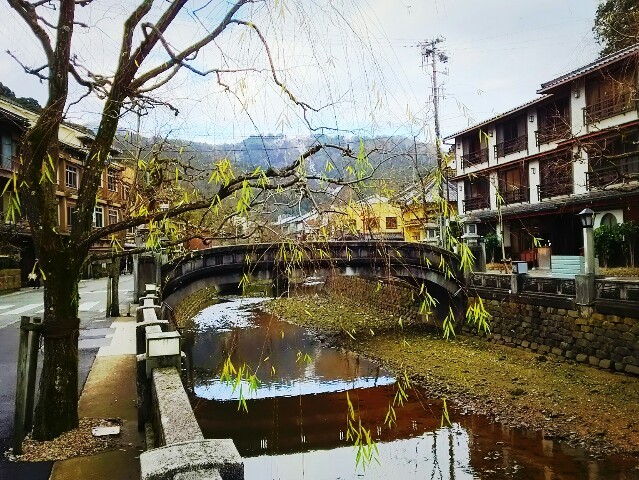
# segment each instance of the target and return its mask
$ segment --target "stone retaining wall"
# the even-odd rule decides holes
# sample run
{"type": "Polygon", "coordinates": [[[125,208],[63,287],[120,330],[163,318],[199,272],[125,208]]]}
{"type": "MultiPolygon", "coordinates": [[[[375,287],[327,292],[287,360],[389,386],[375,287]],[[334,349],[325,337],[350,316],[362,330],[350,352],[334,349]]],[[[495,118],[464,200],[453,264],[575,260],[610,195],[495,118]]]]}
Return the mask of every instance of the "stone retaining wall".
{"type": "Polygon", "coordinates": [[[413,287],[397,280],[390,280],[378,281],[374,279],[353,276],[331,275],[327,278],[324,288],[329,291],[342,297],[347,301],[359,303],[366,303],[381,312],[414,321],[423,320],[424,315],[420,314],[420,303],[417,299],[416,291],[413,287]]]}
{"type": "MultiPolygon", "coordinates": [[[[490,321],[491,333],[485,335],[489,341],[513,347],[525,348],[554,359],[564,360],[568,359],[602,368],[639,375],[639,311],[636,317],[626,317],[599,313],[591,307],[558,308],[554,306],[541,305],[538,299],[535,305],[512,299],[484,299],[484,305],[493,317],[490,321]]],[[[463,326],[466,333],[474,333],[469,326],[463,326]]],[[[475,301],[474,297],[469,299],[469,303],[475,301]]]]}
{"type": "Polygon", "coordinates": [[[218,298],[216,287],[210,286],[209,287],[205,287],[181,299],[174,308],[174,320],[177,326],[181,328],[187,325],[197,313],[216,302],[218,298]]]}
{"type": "MultiPolygon", "coordinates": [[[[634,317],[610,314],[607,306],[605,314],[591,307],[576,307],[573,300],[539,295],[528,297],[524,295],[514,296],[505,294],[493,299],[483,299],[484,305],[492,316],[490,322],[491,334],[478,333],[489,341],[513,347],[524,348],[544,355],[551,359],[572,360],[601,368],[639,375],[639,311],[634,317]]],[[[419,302],[415,298],[417,293],[411,286],[398,281],[377,283],[377,280],[350,276],[331,275],[327,280],[325,288],[348,301],[365,303],[382,312],[417,321],[422,319],[419,302]]],[[[477,330],[464,323],[463,333],[477,335],[477,330]]],[[[476,298],[470,297],[469,304],[476,298]]]]}
{"type": "Polygon", "coordinates": [[[0,272],[0,291],[15,290],[21,288],[21,273],[20,269],[2,269],[0,272]]]}

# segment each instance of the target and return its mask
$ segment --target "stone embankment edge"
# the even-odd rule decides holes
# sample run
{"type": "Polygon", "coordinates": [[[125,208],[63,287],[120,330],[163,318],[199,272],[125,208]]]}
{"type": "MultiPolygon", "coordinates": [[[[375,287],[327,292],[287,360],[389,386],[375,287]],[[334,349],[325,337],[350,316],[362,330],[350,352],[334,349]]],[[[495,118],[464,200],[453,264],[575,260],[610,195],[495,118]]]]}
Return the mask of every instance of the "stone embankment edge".
{"type": "MultiPolygon", "coordinates": [[[[177,368],[164,366],[175,362],[175,358],[166,358],[150,357],[144,341],[144,352],[138,352],[138,358],[148,364],[140,371],[146,371],[150,363],[159,367],[152,369],[150,377],[151,403],[150,408],[155,437],[159,442],[159,446],[148,450],[140,455],[141,480],[186,480],[190,478],[207,479],[240,480],[244,479],[244,466],[240,455],[231,439],[205,440],[197,423],[177,368]]],[[[168,324],[157,318],[157,296],[150,295],[141,299],[142,307],[138,307],[136,313],[138,324],[138,330],[144,330],[144,336],[148,338],[161,332],[161,327],[167,329],[168,324]]],[[[137,341],[138,347],[143,342],[137,341]]]]}

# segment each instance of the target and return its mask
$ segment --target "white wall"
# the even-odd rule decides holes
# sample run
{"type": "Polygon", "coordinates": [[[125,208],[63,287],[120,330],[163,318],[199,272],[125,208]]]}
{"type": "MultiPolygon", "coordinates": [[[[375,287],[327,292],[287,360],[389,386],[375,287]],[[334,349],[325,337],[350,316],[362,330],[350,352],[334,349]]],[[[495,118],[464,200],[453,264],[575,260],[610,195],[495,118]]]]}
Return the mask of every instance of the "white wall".
{"type": "MultiPolygon", "coordinates": [[[[580,152],[581,158],[573,160],[573,174],[574,190],[574,194],[583,194],[588,192],[586,186],[586,182],[588,166],[587,154],[583,151],[580,152]]],[[[572,153],[576,155],[577,147],[575,147],[572,153]]]]}
{"type": "Polygon", "coordinates": [[[572,134],[575,136],[581,135],[587,133],[587,129],[584,125],[583,118],[583,109],[586,105],[585,84],[583,77],[571,85],[570,100],[571,126],[572,134]],[[578,98],[575,97],[575,92],[579,93],[578,98]]]}
{"type": "Polygon", "coordinates": [[[497,209],[497,201],[496,196],[497,192],[498,178],[497,172],[491,172],[489,178],[489,184],[490,208],[493,210],[497,209]]]}
{"type": "Polygon", "coordinates": [[[538,120],[537,110],[536,105],[529,107],[526,113],[526,121],[527,137],[528,151],[531,155],[537,152],[535,132],[537,130],[538,120]],[[530,119],[531,115],[533,119],[531,123],[530,119]]]}
{"type": "Polygon", "coordinates": [[[611,210],[607,210],[597,211],[594,220],[594,229],[601,227],[601,221],[604,216],[609,213],[613,215],[616,219],[618,223],[623,223],[623,209],[615,209],[611,210]]]}
{"type": "Polygon", "coordinates": [[[540,179],[539,160],[534,160],[529,162],[528,167],[528,172],[530,191],[530,203],[532,204],[539,203],[538,191],[538,187],[540,183],[540,179]]]}
{"type": "Polygon", "coordinates": [[[460,179],[457,183],[458,192],[457,201],[458,205],[457,206],[458,211],[460,215],[464,213],[463,205],[463,201],[465,197],[464,185],[464,181],[460,179]]]}

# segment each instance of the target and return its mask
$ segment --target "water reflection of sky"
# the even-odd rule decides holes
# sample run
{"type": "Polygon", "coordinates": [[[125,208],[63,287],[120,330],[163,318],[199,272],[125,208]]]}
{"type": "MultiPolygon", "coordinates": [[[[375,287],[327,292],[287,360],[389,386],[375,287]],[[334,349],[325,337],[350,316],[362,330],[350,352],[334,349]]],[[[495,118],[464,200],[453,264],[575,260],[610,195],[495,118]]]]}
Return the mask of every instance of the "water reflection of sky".
{"type": "Polygon", "coordinates": [[[275,381],[267,383],[260,383],[256,391],[249,392],[249,382],[243,381],[234,391],[228,383],[213,379],[208,381],[203,381],[194,386],[194,392],[200,398],[223,401],[240,399],[240,387],[243,398],[250,399],[271,398],[289,396],[341,392],[357,388],[368,388],[393,384],[396,380],[388,375],[380,377],[360,377],[351,381],[333,380],[328,380],[317,377],[298,379],[289,382],[275,381]]]}
{"type": "Polygon", "coordinates": [[[213,329],[219,332],[229,331],[234,328],[250,328],[254,326],[252,322],[253,314],[251,308],[270,299],[264,298],[255,298],[243,297],[235,298],[229,297],[229,298],[208,307],[204,309],[194,316],[193,320],[198,327],[199,332],[213,329]]]}
{"type": "Polygon", "coordinates": [[[240,398],[253,399],[338,392],[360,388],[368,388],[392,384],[395,380],[389,373],[372,362],[351,352],[339,349],[324,347],[305,329],[280,321],[272,315],[255,311],[254,306],[266,300],[263,298],[233,298],[206,308],[193,318],[198,333],[192,340],[192,347],[186,349],[194,367],[193,392],[200,398],[210,400],[236,400],[240,398]],[[229,383],[220,381],[221,367],[229,355],[236,369],[245,364],[260,379],[256,391],[250,391],[249,382],[243,381],[234,390],[229,383]]]}
{"type": "MultiPolygon", "coordinates": [[[[468,432],[458,425],[448,428],[444,428],[407,439],[399,439],[392,442],[377,444],[379,452],[379,463],[373,462],[364,470],[355,468],[354,451],[352,446],[344,446],[327,450],[316,450],[285,455],[264,455],[244,458],[246,480],[269,479],[297,479],[318,480],[322,479],[361,480],[413,479],[468,480],[479,478],[470,463],[469,446],[470,438],[468,432]]],[[[494,477],[480,477],[483,478],[511,478],[512,466],[505,468],[495,462],[494,477]]],[[[262,441],[266,451],[269,441],[262,441]]]]}

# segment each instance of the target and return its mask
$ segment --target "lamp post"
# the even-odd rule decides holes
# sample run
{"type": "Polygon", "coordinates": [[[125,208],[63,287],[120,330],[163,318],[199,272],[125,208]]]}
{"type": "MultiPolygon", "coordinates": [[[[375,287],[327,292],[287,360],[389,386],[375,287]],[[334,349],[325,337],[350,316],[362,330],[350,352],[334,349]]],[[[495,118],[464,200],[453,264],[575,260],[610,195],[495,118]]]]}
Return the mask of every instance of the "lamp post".
{"type": "Polygon", "coordinates": [[[485,247],[483,243],[483,237],[478,234],[478,223],[475,223],[472,219],[468,222],[464,223],[463,230],[464,228],[464,233],[461,238],[468,246],[475,257],[475,261],[474,270],[477,272],[486,272],[486,260],[485,247]]]}
{"type": "Polygon", "coordinates": [[[581,306],[589,306],[593,304],[596,298],[595,281],[594,233],[593,228],[595,212],[588,207],[578,214],[583,228],[584,244],[585,270],[585,274],[579,274],[575,275],[576,296],[575,300],[577,304],[581,306]]]}
{"type": "Polygon", "coordinates": [[[595,274],[595,263],[594,240],[594,231],[593,229],[595,212],[591,208],[586,208],[578,214],[583,228],[584,249],[585,265],[585,274],[595,274]]]}

